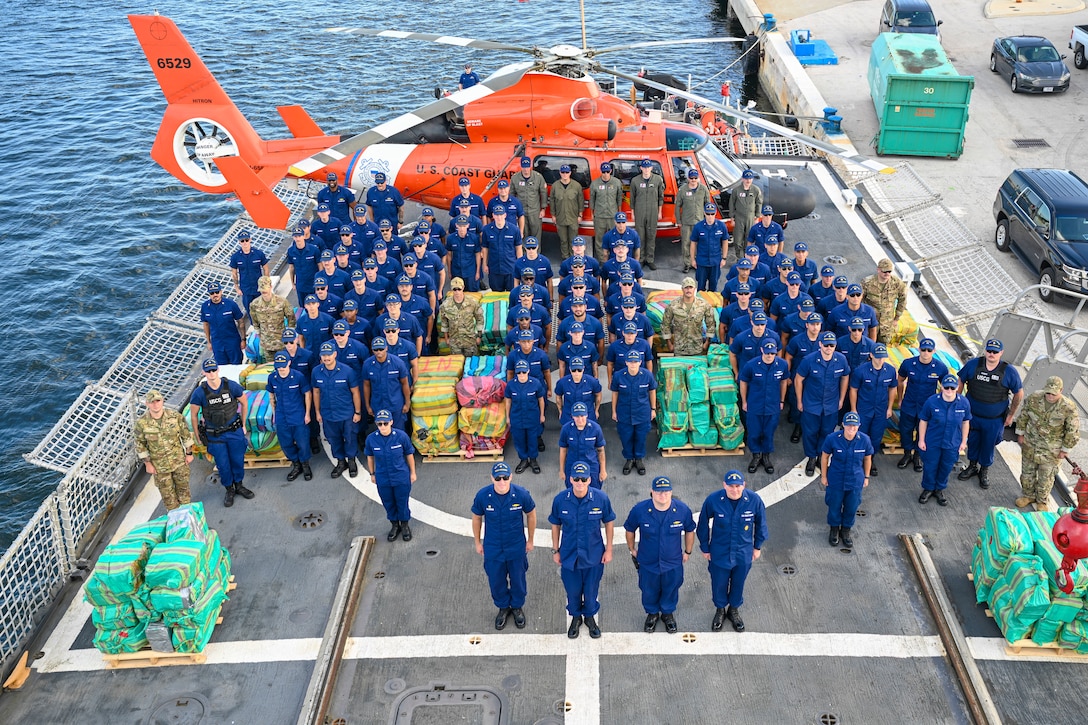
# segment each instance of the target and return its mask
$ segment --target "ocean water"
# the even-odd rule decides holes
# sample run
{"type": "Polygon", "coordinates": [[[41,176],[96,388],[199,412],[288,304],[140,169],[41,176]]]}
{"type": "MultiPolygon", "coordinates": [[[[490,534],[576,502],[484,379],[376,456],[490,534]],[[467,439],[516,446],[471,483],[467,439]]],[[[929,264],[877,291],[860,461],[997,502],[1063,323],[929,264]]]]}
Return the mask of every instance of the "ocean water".
{"type": "MultiPolygon", "coordinates": [[[[98,379],[199,258],[216,242],[242,208],[235,198],[197,193],[165,173],[148,155],[166,104],[125,15],[158,12],[173,19],[258,132],[267,139],[288,135],[274,107],[301,103],[327,133],[354,133],[432,100],[434,86],[455,87],[463,64],[471,61],[481,76],[523,56],[416,42],[326,34],[324,27],[353,26],[451,34],[530,45],[580,44],[578,0],[500,0],[486,4],[404,0],[390,3],[331,1],[317,3],[157,0],[154,4],[93,0],[80,4],[9,1],[9,40],[0,59],[0,123],[0,165],[6,171],[0,183],[0,240],[6,252],[0,271],[0,332],[6,342],[0,369],[0,550],[6,548],[61,476],[29,464],[23,459],[52,427],[88,382],[98,379]]],[[[709,0],[674,0],[668,3],[585,0],[588,45],[599,47],[650,40],[727,36],[741,31],[727,22],[723,4],[709,0]]],[[[716,44],[613,53],[601,59],[632,72],[644,67],[702,81],[727,68],[740,52],[734,44],[716,44]]],[[[712,98],[725,77],[741,88],[742,74],[735,68],[696,89],[712,98]]]]}

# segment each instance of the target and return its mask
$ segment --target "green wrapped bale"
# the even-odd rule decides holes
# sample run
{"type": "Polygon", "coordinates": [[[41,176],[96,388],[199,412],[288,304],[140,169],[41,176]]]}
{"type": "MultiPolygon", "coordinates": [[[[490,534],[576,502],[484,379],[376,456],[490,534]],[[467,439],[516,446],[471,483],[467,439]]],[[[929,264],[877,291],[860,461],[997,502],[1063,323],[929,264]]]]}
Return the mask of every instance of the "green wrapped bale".
{"type": "Polygon", "coordinates": [[[152,551],[152,545],[145,540],[139,539],[127,542],[124,539],[107,547],[100,556],[91,575],[84,585],[84,597],[93,606],[105,606],[122,604],[143,585],[144,569],[152,551]]]}
{"type": "Polygon", "coordinates": [[[212,561],[218,561],[220,545],[217,534],[209,530],[207,542],[184,539],[162,544],[155,548],[145,568],[145,578],[149,588],[179,589],[189,586],[202,576],[208,573],[212,561]]]}
{"type": "Polygon", "coordinates": [[[992,507],[987,515],[982,530],[982,545],[994,563],[1004,568],[1004,563],[1011,555],[1034,551],[1034,543],[1028,525],[1019,513],[1005,508],[992,507]]]}
{"type": "Polygon", "coordinates": [[[223,584],[216,576],[210,579],[207,589],[197,602],[185,609],[163,613],[163,621],[170,627],[178,626],[192,628],[201,628],[207,624],[209,618],[216,619],[223,603],[229,599],[223,584]]]}
{"type": "Polygon", "coordinates": [[[726,450],[735,450],[742,445],[744,438],[744,430],[740,426],[736,426],[728,429],[723,433],[721,429],[718,430],[719,436],[719,445],[726,450]]]}
{"type": "Polygon", "coordinates": [[[681,448],[689,444],[689,438],[686,430],[681,432],[661,432],[659,436],[658,449],[676,448],[681,448]]]}
{"type": "Polygon", "coordinates": [[[1061,622],[1053,621],[1049,621],[1044,618],[1037,622],[1032,633],[1031,640],[1036,644],[1042,646],[1047,646],[1059,642],[1060,632],[1063,625],[1061,622]]]}
{"type": "Polygon", "coordinates": [[[686,370],[686,385],[688,396],[689,404],[705,404],[709,399],[709,385],[707,369],[702,365],[693,365],[686,370]]]}
{"type": "Polygon", "coordinates": [[[1045,615],[1050,605],[1049,589],[1045,579],[1045,572],[1039,559],[1033,555],[1016,554],[1008,558],[1005,572],[992,588],[990,603],[994,617],[1007,641],[1014,642],[1029,636],[1035,623],[1045,615]]]}
{"type": "Polygon", "coordinates": [[[166,523],[165,542],[169,543],[183,539],[204,542],[208,541],[209,531],[202,502],[194,502],[177,508],[168,513],[166,523]]]}
{"type": "Polygon", "coordinates": [[[693,430],[690,434],[691,443],[694,447],[701,448],[717,448],[719,445],[719,436],[718,431],[715,427],[711,426],[707,431],[703,432],[693,430]]]}
{"type": "Polygon", "coordinates": [[[976,599],[977,603],[987,602],[992,588],[1001,575],[1003,570],[994,567],[985,554],[985,550],[981,546],[980,540],[974,547],[972,551],[972,571],[976,593],[976,599]]]}
{"type": "Polygon", "coordinates": [[[1072,649],[1082,654],[1088,654],[1088,621],[1083,614],[1077,616],[1073,621],[1062,626],[1059,632],[1058,642],[1063,648],[1072,649]]]}
{"type": "Polygon", "coordinates": [[[130,600],[119,604],[93,607],[91,617],[92,623],[98,630],[120,630],[135,627],[139,621],[136,611],[130,600]]]}
{"type": "Polygon", "coordinates": [[[168,516],[164,515],[143,524],[137,525],[126,534],[121,541],[135,542],[136,541],[145,541],[153,547],[167,540],[167,530],[168,516]]]}
{"type": "Polygon", "coordinates": [[[709,403],[703,402],[699,402],[690,404],[689,415],[689,429],[695,433],[706,434],[712,431],[716,434],[711,416],[710,407],[709,403]]]}
{"type": "Polygon", "coordinates": [[[122,629],[108,630],[96,630],[93,642],[96,649],[107,654],[119,654],[125,652],[137,652],[145,648],[148,644],[145,632],[148,623],[145,619],[137,622],[134,626],[122,629]]]}
{"type": "Polygon", "coordinates": [[[729,370],[731,376],[731,370],[729,354],[729,344],[716,343],[709,346],[707,357],[708,366],[711,370],[722,369],[729,370]]]}

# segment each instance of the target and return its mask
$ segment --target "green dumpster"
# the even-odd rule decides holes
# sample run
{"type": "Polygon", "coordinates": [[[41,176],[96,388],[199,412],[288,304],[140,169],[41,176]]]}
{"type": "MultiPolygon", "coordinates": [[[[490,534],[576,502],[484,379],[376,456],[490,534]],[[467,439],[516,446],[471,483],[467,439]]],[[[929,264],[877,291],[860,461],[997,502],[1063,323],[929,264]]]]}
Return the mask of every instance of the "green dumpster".
{"type": "Polygon", "coordinates": [[[936,36],[924,34],[880,33],[872,44],[868,75],[869,85],[880,126],[876,147],[877,154],[928,156],[958,158],[962,153],[974,76],[960,76],[948,59],[936,36]]]}

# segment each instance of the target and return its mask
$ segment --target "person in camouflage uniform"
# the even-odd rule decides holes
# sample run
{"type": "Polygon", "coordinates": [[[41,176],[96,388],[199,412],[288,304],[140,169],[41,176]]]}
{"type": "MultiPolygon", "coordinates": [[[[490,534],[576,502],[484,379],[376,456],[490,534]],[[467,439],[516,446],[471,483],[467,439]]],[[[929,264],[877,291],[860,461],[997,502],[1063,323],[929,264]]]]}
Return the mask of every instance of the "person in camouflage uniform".
{"type": "Polygon", "coordinates": [[[250,316],[253,326],[261,342],[261,349],[266,360],[271,360],[278,351],[283,350],[282,333],[288,327],[293,327],[296,321],[294,313],[286,299],[273,293],[271,278],[262,277],[258,282],[259,295],[250,305],[250,316]]]}
{"type": "Polygon", "coordinates": [[[663,339],[667,341],[670,351],[680,356],[693,355],[706,355],[708,340],[703,328],[712,331],[717,328],[714,310],[707,302],[696,295],[696,281],[690,277],[685,277],[682,282],[683,296],[671,302],[664,310],[661,328],[663,339]]]}
{"type": "Polygon", "coordinates": [[[609,162],[601,163],[601,175],[590,184],[589,207],[593,211],[594,233],[597,260],[602,264],[608,260],[609,252],[602,243],[604,235],[613,228],[615,215],[619,212],[622,205],[624,194],[622,182],[612,175],[613,167],[609,162]]]}
{"type": "Polygon", "coordinates": [[[883,258],[877,263],[877,273],[865,278],[862,283],[863,302],[873,307],[877,315],[879,325],[876,341],[890,346],[896,334],[899,319],[906,310],[907,298],[907,283],[893,274],[893,263],[889,258],[883,258]]]}
{"type": "Polygon", "coordinates": [[[1022,450],[1022,471],[1020,479],[1023,495],[1015,500],[1015,506],[1022,507],[1034,503],[1037,510],[1049,509],[1048,497],[1054,482],[1059,464],[1079,441],[1080,421],[1076,405],[1067,397],[1062,395],[1063,381],[1059,376],[1050,376],[1042,390],[1033,393],[1027,397],[1016,425],[1017,438],[1022,450]]]}
{"type": "Polygon", "coordinates": [[[136,451],[159,491],[166,509],[171,510],[191,502],[189,483],[190,472],[189,465],[193,459],[192,450],[195,442],[181,414],[165,407],[163,395],[157,390],[149,390],[145,398],[149,411],[139,418],[134,427],[136,451]]]}
{"type": "Polygon", "coordinates": [[[679,189],[676,196],[675,211],[676,219],[680,226],[680,233],[681,252],[685,260],[684,272],[691,270],[690,260],[694,251],[690,248],[691,232],[694,225],[703,220],[705,206],[713,201],[706,185],[699,182],[699,172],[690,168],[687,172],[687,185],[679,189]]]}
{"type": "Polygon", "coordinates": [[[465,295],[465,283],[462,278],[456,277],[451,280],[451,295],[444,300],[439,311],[441,328],[451,349],[451,354],[460,354],[468,357],[477,356],[483,322],[483,311],[478,301],[465,295]]]}

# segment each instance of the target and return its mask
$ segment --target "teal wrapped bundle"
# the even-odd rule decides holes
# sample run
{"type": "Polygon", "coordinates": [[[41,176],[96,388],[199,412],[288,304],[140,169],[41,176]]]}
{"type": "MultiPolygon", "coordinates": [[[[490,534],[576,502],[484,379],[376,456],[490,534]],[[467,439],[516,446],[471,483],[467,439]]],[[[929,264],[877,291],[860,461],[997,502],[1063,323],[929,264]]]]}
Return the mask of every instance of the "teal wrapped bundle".
{"type": "Polygon", "coordinates": [[[255,391],[247,391],[245,395],[247,400],[247,412],[246,425],[247,431],[258,430],[264,432],[274,431],[273,416],[274,411],[271,401],[271,395],[265,389],[255,391]]]}
{"type": "Polygon", "coordinates": [[[664,433],[679,433],[688,431],[688,402],[685,371],[682,367],[673,366],[663,368],[660,372],[663,382],[663,390],[658,399],[663,403],[659,407],[659,423],[664,433]]]}
{"type": "Polygon", "coordinates": [[[262,348],[260,343],[260,339],[255,330],[250,329],[246,337],[245,357],[252,363],[259,364],[267,362],[264,356],[262,348]]]}
{"type": "Polygon", "coordinates": [[[730,377],[732,374],[729,356],[729,345],[718,343],[709,345],[707,356],[708,366],[711,370],[724,369],[730,371],[730,377]]]}
{"type": "Polygon", "coordinates": [[[124,652],[137,652],[146,647],[148,643],[145,632],[148,621],[138,621],[136,625],[128,628],[111,630],[96,630],[93,642],[96,649],[107,654],[118,654],[124,652]]]}
{"type": "Polygon", "coordinates": [[[995,583],[1001,576],[1002,570],[994,566],[985,554],[985,550],[981,547],[981,538],[972,549],[972,571],[976,593],[976,603],[988,602],[990,593],[995,583]]]}
{"type": "Polygon", "coordinates": [[[718,428],[719,443],[722,448],[726,450],[735,450],[742,445],[744,437],[744,429],[738,425],[730,428],[726,428],[724,434],[721,427],[718,428]]]}
{"type": "Polygon", "coordinates": [[[709,429],[703,432],[693,430],[690,434],[691,445],[700,448],[716,448],[719,444],[719,436],[718,431],[713,425],[709,429]]]}
{"type": "Polygon", "coordinates": [[[1059,641],[1060,633],[1062,626],[1062,622],[1053,621],[1049,621],[1044,618],[1040,620],[1036,623],[1030,639],[1036,644],[1042,646],[1050,645],[1059,641]]]}
{"type": "Polygon", "coordinates": [[[1000,564],[1014,554],[1033,551],[1034,545],[1030,531],[1023,517],[1017,512],[1004,508],[992,507],[986,517],[982,533],[983,548],[986,549],[994,562],[1000,564]]]}
{"type": "Polygon", "coordinates": [[[686,430],[681,432],[660,432],[658,447],[659,449],[674,448],[680,448],[689,444],[689,438],[686,430]]]}
{"type": "Polygon", "coordinates": [[[1009,557],[1005,572],[992,588],[990,603],[994,617],[1007,641],[1014,642],[1029,636],[1035,623],[1046,613],[1050,605],[1049,592],[1041,562],[1033,555],[1018,555],[1009,557]]]}
{"type": "Polygon", "coordinates": [[[707,369],[701,365],[694,365],[687,369],[686,379],[687,385],[688,399],[691,404],[706,403],[709,399],[709,383],[707,369]]]}
{"type": "Polygon", "coordinates": [[[162,544],[156,547],[146,565],[144,576],[148,585],[153,591],[158,588],[177,589],[189,586],[200,576],[208,573],[211,561],[217,561],[219,556],[219,541],[216,532],[208,531],[208,543],[184,539],[162,544]]]}
{"type": "Polygon", "coordinates": [[[186,539],[205,542],[209,539],[209,531],[202,502],[193,502],[179,507],[168,513],[165,529],[165,542],[172,542],[182,539],[186,539]]]}
{"type": "Polygon", "coordinates": [[[212,578],[207,589],[197,602],[185,609],[163,613],[163,620],[169,627],[179,626],[189,628],[201,628],[205,626],[210,618],[214,624],[223,603],[228,600],[224,585],[216,578],[212,578]]]}
{"type": "Polygon", "coordinates": [[[1088,654],[1088,619],[1083,614],[1076,617],[1074,621],[1063,625],[1059,633],[1058,642],[1061,646],[1068,649],[1072,649],[1082,654],[1088,654]]]}
{"type": "MultiPolygon", "coordinates": [[[[714,429],[714,425],[711,417],[710,406],[708,402],[692,402],[689,407],[689,428],[693,433],[706,434],[714,429]]],[[[716,437],[718,432],[714,431],[716,437]]]]}
{"type": "Polygon", "coordinates": [[[162,516],[143,524],[137,525],[126,534],[121,541],[138,541],[140,540],[148,542],[152,547],[166,540],[166,534],[167,516],[162,516]]]}
{"type": "Polygon", "coordinates": [[[145,540],[139,539],[127,542],[123,539],[115,544],[106,547],[95,566],[94,570],[84,585],[84,597],[93,606],[106,606],[124,603],[137,591],[143,582],[143,573],[152,551],[152,545],[145,540]]]}
{"type": "Polygon", "coordinates": [[[91,617],[93,625],[98,629],[118,630],[134,627],[138,624],[139,619],[131,602],[123,602],[119,604],[93,607],[91,617]]]}
{"type": "Polygon", "coordinates": [[[171,637],[176,651],[184,653],[198,653],[203,651],[211,637],[215,626],[214,618],[201,626],[192,628],[179,626],[171,628],[171,637]]]}

